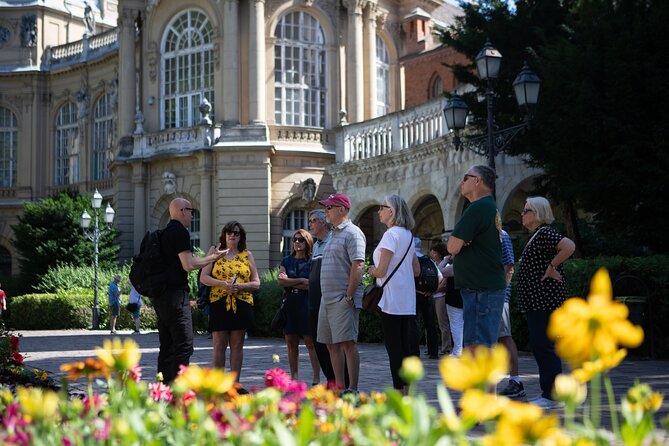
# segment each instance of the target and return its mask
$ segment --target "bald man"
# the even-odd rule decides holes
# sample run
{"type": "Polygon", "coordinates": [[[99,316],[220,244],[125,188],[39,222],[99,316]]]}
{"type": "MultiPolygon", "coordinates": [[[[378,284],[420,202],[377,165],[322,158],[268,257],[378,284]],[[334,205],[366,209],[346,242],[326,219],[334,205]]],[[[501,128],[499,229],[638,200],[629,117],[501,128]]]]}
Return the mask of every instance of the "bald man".
{"type": "Polygon", "coordinates": [[[180,365],[188,366],[193,350],[193,335],[192,320],[189,297],[188,272],[199,269],[213,262],[226,253],[215,246],[210,247],[205,257],[199,258],[193,256],[190,241],[189,228],[195,211],[190,202],[183,198],[175,198],[169,205],[170,220],[160,236],[162,256],[167,266],[167,281],[165,293],[152,301],[158,317],[159,340],[160,346],[157,369],[163,376],[164,382],[171,383],[177,375],[180,365]]]}

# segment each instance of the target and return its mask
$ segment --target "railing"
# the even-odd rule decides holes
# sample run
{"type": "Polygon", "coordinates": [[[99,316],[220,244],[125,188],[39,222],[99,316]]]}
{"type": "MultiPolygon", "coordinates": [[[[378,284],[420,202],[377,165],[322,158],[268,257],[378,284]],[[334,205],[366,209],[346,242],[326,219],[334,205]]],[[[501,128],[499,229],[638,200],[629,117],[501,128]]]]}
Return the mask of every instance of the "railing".
{"type": "Polygon", "coordinates": [[[393,113],[371,120],[342,127],[341,134],[342,138],[338,140],[337,155],[337,162],[345,162],[365,159],[418,146],[443,137],[447,131],[445,121],[442,114],[442,110],[446,102],[446,98],[439,98],[408,110],[393,113]]]}
{"type": "Polygon", "coordinates": [[[81,40],[53,47],[47,47],[45,54],[44,63],[46,67],[50,67],[66,63],[78,63],[88,60],[90,57],[105,54],[118,48],[118,43],[119,29],[115,28],[105,32],[88,37],[86,36],[81,40]]]}
{"type": "Polygon", "coordinates": [[[134,137],[134,143],[133,156],[138,157],[144,157],[151,156],[162,153],[186,152],[212,146],[220,135],[220,126],[210,126],[202,126],[187,128],[176,128],[166,129],[158,132],[142,134],[136,134],[134,137]]]}
{"type": "Polygon", "coordinates": [[[270,126],[270,139],[275,142],[288,143],[302,143],[311,144],[334,145],[335,135],[334,131],[317,128],[294,127],[284,126],[270,126]]]}
{"type": "Polygon", "coordinates": [[[13,198],[16,196],[16,192],[15,188],[0,188],[0,198],[13,198]]]}

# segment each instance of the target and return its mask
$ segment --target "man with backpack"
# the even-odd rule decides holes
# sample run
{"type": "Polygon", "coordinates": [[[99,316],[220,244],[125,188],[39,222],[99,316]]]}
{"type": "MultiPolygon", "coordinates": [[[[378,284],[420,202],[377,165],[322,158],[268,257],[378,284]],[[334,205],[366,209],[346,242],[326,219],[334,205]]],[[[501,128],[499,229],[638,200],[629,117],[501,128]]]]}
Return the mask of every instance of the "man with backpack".
{"type": "Polygon", "coordinates": [[[160,346],[157,371],[162,374],[164,382],[169,383],[176,378],[180,365],[188,366],[193,350],[193,333],[188,282],[188,272],[199,269],[215,261],[227,252],[216,246],[210,247],[205,257],[199,258],[193,256],[190,243],[189,228],[195,211],[190,202],[183,198],[174,198],[169,206],[170,221],[160,235],[160,250],[164,267],[164,291],[151,297],[158,319],[159,342],[160,346]]]}
{"type": "Polygon", "coordinates": [[[437,328],[435,306],[432,294],[437,291],[441,275],[436,265],[429,256],[423,255],[420,250],[422,245],[421,239],[414,236],[414,248],[419,261],[421,272],[419,276],[415,277],[416,293],[416,313],[414,333],[414,352],[415,356],[420,356],[420,349],[419,349],[421,334],[418,316],[422,315],[423,322],[426,334],[427,354],[429,359],[438,359],[438,352],[439,334],[437,328]]]}

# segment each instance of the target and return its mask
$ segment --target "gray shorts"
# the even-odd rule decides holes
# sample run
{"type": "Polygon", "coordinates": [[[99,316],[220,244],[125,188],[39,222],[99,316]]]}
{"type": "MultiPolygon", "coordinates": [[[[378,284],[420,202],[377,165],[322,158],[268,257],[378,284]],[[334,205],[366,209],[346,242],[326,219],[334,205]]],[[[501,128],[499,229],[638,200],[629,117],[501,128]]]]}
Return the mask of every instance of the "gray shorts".
{"type": "Polygon", "coordinates": [[[334,344],[349,341],[357,342],[359,330],[359,317],[360,309],[356,308],[348,302],[342,299],[341,301],[329,304],[321,304],[318,316],[318,320],[317,341],[324,344],[334,344]]]}
{"type": "Polygon", "coordinates": [[[113,304],[109,305],[110,309],[110,315],[113,316],[119,316],[120,312],[121,305],[117,303],[115,304],[113,304]]]}
{"type": "Polygon", "coordinates": [[[502,313],[502,319],[500,325],[499,338],[504,337],[511,337],[511,325],[510,316],[509,303],[505,301],[502,313]]]}

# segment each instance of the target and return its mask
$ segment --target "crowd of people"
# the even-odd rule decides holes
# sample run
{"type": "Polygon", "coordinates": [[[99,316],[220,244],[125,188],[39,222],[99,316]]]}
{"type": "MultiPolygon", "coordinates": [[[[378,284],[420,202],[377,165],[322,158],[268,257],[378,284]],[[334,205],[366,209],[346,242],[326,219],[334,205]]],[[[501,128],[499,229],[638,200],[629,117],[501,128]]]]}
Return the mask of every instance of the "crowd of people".
{"type": "MultiPolygon", "coordinates": [[[[510,308],[511,281],[516,263],[510,237],[501,227],[501,218],[494,199],[495,171],[479,164],[468,169],[460,184],[461,194],[471,202],[446,241],[436,240],[429,248],[429,257],[422,257],[420,238],[412,236],[415,220],[405,200],[397,195],[384,196],[378,209],[379,222],[387,227],[375,251],[367,273],[384,290],[378,305],[393,387],[406,393],[406,384],[399,373],[403,359],[410,356],[420,356],[420,341],[425,333],[428,360],[444,355],[460,356],[464,349],[501,344],[509,351],[509,381],[499,393],[515,399],[526,397],[518,368],[518,351],[511,332],[510,308]],[[426,259],[433,264],[437,276],[434,288],[426,292],[421,279],[426,259]]],[[[362,307],[366,240],[362,230],[349,219],[351,200],[346,194],[336,193],[319,202],[323,208],[309,212],[308,229],[297,229],[291,237],[290,254],[282,260],[276,282],[282,287],[285,316],[284,334],[291,377],[298,380],[299,341],[303,340],[310,358],[312,386],[320,383],[321,371],[328,383],[346,393],[357,394],[361,360],[356,346],[359,330],[359,314],[362,307]]],[[[202,268],[200,283],[210,287],[209,329],[213,338],[213,367],[225,368],[227,347],[231,348],[229,366],[240,380],[246,332],[254,327],[252,292],[261,286],[254,259],[246,244],[246,232],[240,222],[232,221],[223,226],[218,245],[211,247],[204,258],[193,257],[187,233],[193,211],[189,201],[178,197],[170,203],[170,219],[160,243],[169,267],[168,289],[163,296],[154,300],[159,323],[160,352],[157,369],[168,383],[175,378],[179,365],[187,365],[192,352],[192,324],[188,299],[187,272],[202,268]]],[[[517,306],[526,316],[532,352],[539,367],[541,395],[530,402],[548,409],[556,406],[550,394],[555,378],[561,371],[561,363],[546,332],[550,315],[567,297],[561,264],[573,254],[575,244],[550,226],[554,219],[549,201],[542,197],[528,197],[522,213],[522,225],[532,234],[517,263],[516,280],[517,306]]],[[[116,300],[115,278],[110,286],[111,330],[115,331],[116,300]]]]}

